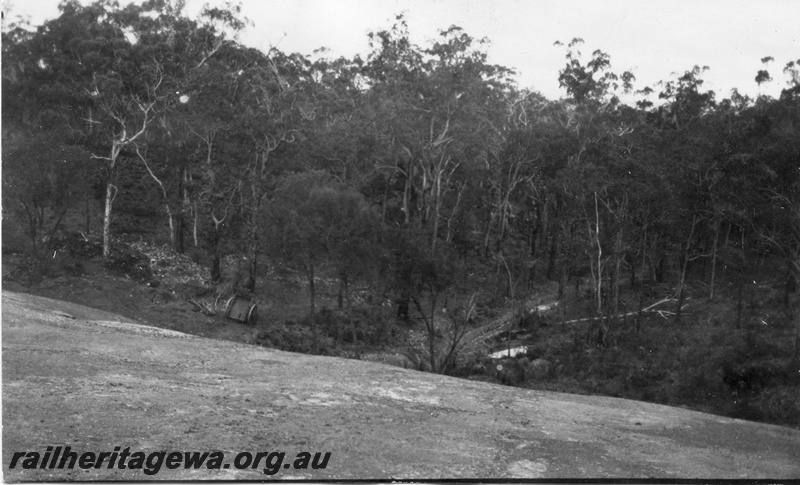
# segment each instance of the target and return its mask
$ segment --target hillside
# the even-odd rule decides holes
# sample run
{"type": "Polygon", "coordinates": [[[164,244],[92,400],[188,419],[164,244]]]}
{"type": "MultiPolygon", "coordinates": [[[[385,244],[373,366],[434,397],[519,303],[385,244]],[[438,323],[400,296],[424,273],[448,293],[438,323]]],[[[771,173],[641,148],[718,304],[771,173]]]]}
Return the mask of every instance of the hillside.
{"type": "Polygon", "coordinates": [[[78,451],[110,451],[116,446],[137,451],[223,451],[230,457],[234,452],[285,451],[288,457],[299,451],[332,453],[325,470],[280,469],[275,478],[337,479],[436,478],[646,477],[679,478],[783,478],[800,476],[800,431],[628,400],[516,389],[352,360],[310,356],[194,336],[133,323],[128,319],[75,304],[3,291],[3,464],[5,481],[37,480],[264,479],[261,469],[163,469],[153,477],[131,469],[51,470],[8,470],[14,451],[45,451],[46,446],[69,446],[78,451]]]}

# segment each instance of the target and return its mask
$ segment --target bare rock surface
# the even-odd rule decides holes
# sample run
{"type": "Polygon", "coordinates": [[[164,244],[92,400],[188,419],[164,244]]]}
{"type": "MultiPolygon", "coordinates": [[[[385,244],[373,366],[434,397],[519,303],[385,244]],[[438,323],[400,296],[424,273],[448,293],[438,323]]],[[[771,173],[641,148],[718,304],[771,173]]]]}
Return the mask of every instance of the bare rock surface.
{"type": "Polygon", "coordinates": [[[613,398],[530,391],[412,371],[379,363],[303,355],[193,336],[147,326],[91,308],[4,290],[2,300],[3,417],[3,469],[5,481],[269,479],[285,478],[318,479],[559,478],[800,478],[800,430],[754,423],[658,405],[613,398]],[[47,447],[68,446],[79,453],[112,451],[116,446],[134,451],[224,451],[228,469],[162,469],[152,477],[139,470],[102,467],[97,469],[8,469],[14,452],[44,452],[47,447]],[[237,452],[286,452],[286,466],[297,452],[331,452],[326,469],[284,469],[267,477],[261,469],[236,469],[232,461],[237,452]]]}

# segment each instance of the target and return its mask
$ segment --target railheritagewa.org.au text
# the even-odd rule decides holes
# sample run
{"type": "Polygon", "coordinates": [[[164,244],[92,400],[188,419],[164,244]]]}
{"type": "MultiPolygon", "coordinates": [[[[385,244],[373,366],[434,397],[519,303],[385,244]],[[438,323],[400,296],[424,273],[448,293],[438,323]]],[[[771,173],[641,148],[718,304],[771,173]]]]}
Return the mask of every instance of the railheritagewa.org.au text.
{"type": "Polygon", "coordinates": [[[190,452],[184,451],[155,451],[147,453],[140,451],[131,452],[130,448],[115,447],[113,451],[99,452],[81,452],[73,451],[70,446],[48,446],[44,453],[33,451],[15,451],[9,464],[9,469],[37,470],[42,469],[113,469],[128,469],[141,470],[145,475],[152,476],[157,474],[164,468],[171,470],[180,469],[195,470],[204,468],[209,470],[232,469],[259,469],[266,475],[275,475],[281,470],[318,470],[327,468],[331,456],[331,452],[298,452],[293,458],[281,451],[243,452],[236,453],[230,462],[223,451],[190,452]]]}

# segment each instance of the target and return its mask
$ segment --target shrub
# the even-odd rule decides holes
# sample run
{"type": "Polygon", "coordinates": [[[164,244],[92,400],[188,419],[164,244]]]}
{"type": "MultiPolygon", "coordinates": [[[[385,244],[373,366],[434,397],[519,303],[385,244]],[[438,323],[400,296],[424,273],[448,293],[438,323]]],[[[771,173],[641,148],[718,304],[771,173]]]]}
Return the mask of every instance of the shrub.
{"type": "Polygon", "coordinates": [[[82,259],[90,259],[102,256],[102,239],[98,236],[89,235],[88,237],[76,232],[68,232],[53,238],[50,242],[50,246],[52,250],[63,253],[69,256],[82,259]]]}
{"type": "Polygon", "coordinates": [[[504,359],[495,365],[496,377],[502,384],[512,386],[517,386],[524,382],[526,378],[526,371],[525,367],[526,359],[504,359]]]}

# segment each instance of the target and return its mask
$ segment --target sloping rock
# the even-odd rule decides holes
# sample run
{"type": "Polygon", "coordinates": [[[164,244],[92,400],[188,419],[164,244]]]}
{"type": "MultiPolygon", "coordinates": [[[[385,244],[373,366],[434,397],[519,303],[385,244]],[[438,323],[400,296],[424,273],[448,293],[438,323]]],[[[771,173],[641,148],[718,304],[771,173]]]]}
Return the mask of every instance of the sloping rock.
{"type": "Polygon", "coordinates": [[[185,335],[115,319],[92,309],[21,294],[3,293],[3,469],[5,481],[268,479],[284,478],[331,479],[548,478],[800,478],[800,430],[748,422],[680,409],[620,399],[530,391],[418,372],[370,362],[304,355],[185,335]],[[222,452],[229,468],[167,469],[165,463],[154,476],[137,469],[104,466],[88,469],[23,469],[20,459],[14,469],[9,469],[14,453],[45,453],[47,447],[69,446],[76,452],[112,452],[116,446],[131,452],[222,452]],[[233,461],[237,453],[280,452],[288,454],[274,475],[264,475],[266,460],[255,468],[238,469],[233,461]],[[293,459],[298,452],[332,453],[325,469],[294,468],[293,459]]]}

